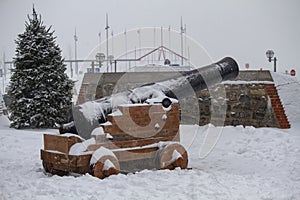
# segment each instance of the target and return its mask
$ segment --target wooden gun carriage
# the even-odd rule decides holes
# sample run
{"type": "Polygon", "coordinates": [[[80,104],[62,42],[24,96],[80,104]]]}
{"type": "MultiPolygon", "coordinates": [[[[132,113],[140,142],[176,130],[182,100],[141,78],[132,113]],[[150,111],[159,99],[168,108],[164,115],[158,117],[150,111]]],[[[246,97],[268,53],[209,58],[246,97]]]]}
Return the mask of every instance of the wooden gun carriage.
{"type": "Polygon", "coordinates": [[[160,103],[156,104],[136,104],[120,105],[117,110],[109,115],[107,122],[102,124],[92,132],[90,139],[85,140],[76,135],[71,134],[55,135],[44,134],[44,149],[41,150],[41,158],[43,162],[44,170],[52,174],[65,175],[72,173],[82,174],[89,173],[100,178],[104,178],[110,175],[122,172],[133,172],[145,169],[174,169],[179,166],[182,169],[186,169],[188,164],[188,157],[186,149],[179,143],[180,139],[179,127],[180,121],[180,111],[178,103],[173,103],[166,108],[160,103]]]}

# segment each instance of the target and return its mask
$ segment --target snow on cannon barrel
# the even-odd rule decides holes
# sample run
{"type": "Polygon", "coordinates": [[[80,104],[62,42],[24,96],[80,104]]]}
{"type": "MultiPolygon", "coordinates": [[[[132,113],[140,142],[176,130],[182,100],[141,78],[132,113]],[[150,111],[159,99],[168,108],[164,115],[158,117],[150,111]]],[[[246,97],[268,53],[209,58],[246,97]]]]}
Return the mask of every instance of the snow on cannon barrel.
{"type": "Polygon", "coordinates": [[[208,87],[226,80],[234,79],[238,74],[239,70],[237,62],[232,58],[226,57],[216,63],[186,72],[181,72],[177,75],[169,79],[140,86],[132,90],[116,93],[106,97],[97,100],[84,103],[73,108],[73,113],[75,125],[79,135],[86,139],[90,138],[91,133],[95,128],[99,127],[99,124],[107,121],[107,116],[111,113],[120,105],[125,104],[150,103],[160,102],[167,97],[174,98],[179,100],[196,93],[208,87]]]}

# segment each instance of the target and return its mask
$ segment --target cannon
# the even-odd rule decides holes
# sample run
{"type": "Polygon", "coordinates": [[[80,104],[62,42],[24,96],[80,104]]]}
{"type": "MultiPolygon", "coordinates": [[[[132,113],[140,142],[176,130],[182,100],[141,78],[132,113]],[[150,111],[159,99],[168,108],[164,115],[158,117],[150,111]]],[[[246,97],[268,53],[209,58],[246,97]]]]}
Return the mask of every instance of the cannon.
{"type": "Polygon", "coordinates": [[[102,98],[93,102],[88,102],[77,107],[73,113],[77,129],[80,136],[68,133],[60,135],[54,135],[44,134],[44,149],[41,149],[41,158],[43,165],[45,171],[52,174],[64,175],[72,173],[81,174],[89,173],[97,177],[102,178],[115,174],[122,173],[134,172],[145,169],[174,169],[178,167],[182,169],[186,169],[188,165],[188,155],[186,150],[180,143],[180,134],[179,130],[180,122],[180,99],[199,91],[219,82],[235,78],[238,74],[238,64],[231,58],[227,57],[218,62],[202,68],[182,73],[170,79],[154,83],[143,85],[132,90],[113,94],[112,96],[102,98]]]}
{"type": "Polygon", "coordinates": [[[144,103],[153,100],[160,101],[166,97],[174,98],[179,100],[207,88],[208,87],[226,80],[234,79],[238,74],[239,70],[238,65],[235,60],[229,57],[226,57],[221,60],[213,64],[186,72],[181,72],[177,75],[169,79],[154,83],[149,83],[136,88],[135,89],[117,93],[111,95],[97,100],[84,103],[73,108],[74,124],[76,127],[78,134],[82,137],[86,139],[90,137],[90,133],[101,123],[105,122],[107,119],[107,115],[111,113],[118,105],[125,104],[129,104],[144,103]]]}

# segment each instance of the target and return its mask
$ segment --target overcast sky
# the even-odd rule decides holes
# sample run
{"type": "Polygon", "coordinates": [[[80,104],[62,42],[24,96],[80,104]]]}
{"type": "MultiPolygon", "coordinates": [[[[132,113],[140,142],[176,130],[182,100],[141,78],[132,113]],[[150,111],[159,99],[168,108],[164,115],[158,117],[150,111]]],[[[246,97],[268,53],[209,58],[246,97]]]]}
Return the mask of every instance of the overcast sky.
{"type": "Polygon", "coordinates": [[[0,60],[4,60],[2,54],[5,52],[6,60],[11,60],[15,53],[15,42],[16,36],[24,31],[24,24],[27,19],[27,14],[32,14],[32,7],[34,3],[37,13],[41,14],[45,25],[52,27],[57,37],[57,41],[63,51],[63,56],[67,59],[74,56],[74,30],[76,26],[78,37],[78,58],[85,58],[97,44],[99,30],[104,36],[105,14],[109,13],[109,23],[115,33],[134,28],[159,26],[170,27],[179,31],[180,25],[180,17],[182,16],[187,27],[187,33],[205,48],[214,61],[228,55],[235,58],[243,70],[246,62],[250,64],[250,68],[255,69],[262,67],[266,69],[273,69],[272,64],[268,62],[265,53],[267,49],[273,49],[278,60],[278,71],[283,71],[295,68],[300,75],[300,4],[300,0],[88,0],[84,1],[74,0],[0,0],[0,53],[0,60]]]}

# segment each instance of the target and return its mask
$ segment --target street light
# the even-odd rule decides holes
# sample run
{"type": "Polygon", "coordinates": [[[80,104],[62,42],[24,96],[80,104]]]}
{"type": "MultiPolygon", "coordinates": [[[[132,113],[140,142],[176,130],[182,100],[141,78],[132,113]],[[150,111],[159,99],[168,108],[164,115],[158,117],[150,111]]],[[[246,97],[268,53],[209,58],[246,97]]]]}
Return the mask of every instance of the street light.
{"type": "MultiPolygon", "coordinates": [[[[108,29],[110,28],[108,24],[108,15],[106,12],[106,28],[105,26],[106,34],[106,56],[108,56],[108,51],[109,53],[108,48],[108,29]]],[[[109,67],[107,62],[107,71],[107,73],[109,69],[108,68],[109,67]]]]}
{"type": "Polygon", "coordinates": [[[96,60],[99,64],[99,68],[101,68],[102,64],[105,59],[105,54],[103,53],[97,53],[95,57],[96,57],[96,60]]]}
{"type": "Polygon", "coordinates": [[[78,37],[76,33],[76,26],[75,29],[74,39],[75,45],[75,72],[78,76],[78,68],[77,53],[77,47],[78,37]]]}
{"type": "Polygon", "coordinates": [[[274,61],[274,72],[276,72],[276,65],[277,59],[278,58],[274,57],[274,51],[272,50],[268,50],[266,51],[266,55],[267,57],[269,62],[274,61]]]}
{"type": "Polygon", "coordinates": [[[113,55],[109,55],[107,58],[107,61],[110,63],[111,67],[111,73],[113,71],[112,64],[114,60],[114,56],[113,55]]]}

